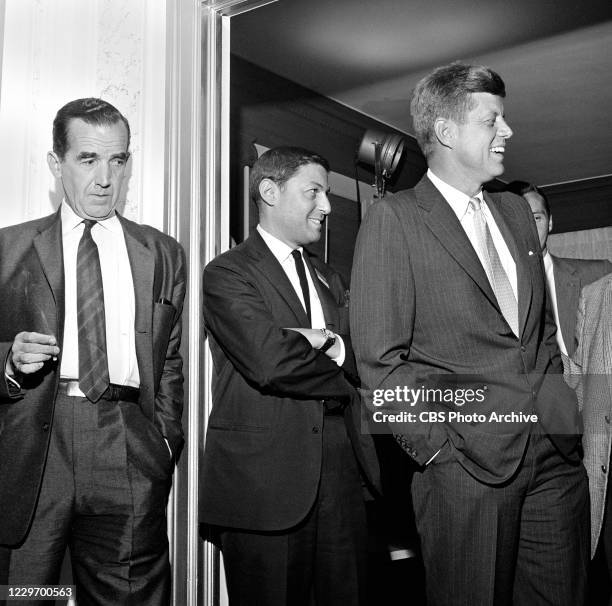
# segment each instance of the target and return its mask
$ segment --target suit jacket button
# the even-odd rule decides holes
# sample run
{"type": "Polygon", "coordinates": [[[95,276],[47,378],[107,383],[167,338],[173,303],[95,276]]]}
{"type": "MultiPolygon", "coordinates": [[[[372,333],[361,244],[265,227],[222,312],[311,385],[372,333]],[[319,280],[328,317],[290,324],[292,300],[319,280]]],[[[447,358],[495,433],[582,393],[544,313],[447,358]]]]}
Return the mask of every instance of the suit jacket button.
{"type": "Polygon", "coordinates": [[[607,414],[605,417],[605,420],[608,425],[609,423],[610,425],[610,418],[607,414]]]}
{"type": "Polygon", "coordinates": [[[49,430],[50,424],[48,423],[44,423],[42,426],[42,430],[45,431],[45,432],[49,430]]]}
{"type": "Polygon", "coordinates": [[[604,465],[602,465],[601,468],[603,473],[607,473],[607,467],[604,465]]]}
{"type": "Polygon", "coordinates": [[[318,426],[313,426],[312,429],[312,433],[314,434],[318,434],[320,431],[320,427],[318,426]]]}
{"type": "Polygon", "coordinates": [[[522,353],[526,352],[526,347],[523,345],[521,345],[520,349],[522,353]]]}

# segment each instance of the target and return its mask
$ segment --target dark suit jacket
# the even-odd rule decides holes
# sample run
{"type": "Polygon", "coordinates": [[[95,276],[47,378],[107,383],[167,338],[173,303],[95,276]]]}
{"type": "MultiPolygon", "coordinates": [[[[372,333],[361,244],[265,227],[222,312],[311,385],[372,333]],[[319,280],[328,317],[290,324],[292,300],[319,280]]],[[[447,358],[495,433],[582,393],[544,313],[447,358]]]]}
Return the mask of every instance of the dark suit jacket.
{"type": "MultiPolygon", "coordinates": [[[[119,216],[123,228],[134,281],[136,350],[141,383],[139,403],[146,415],[168,441],[175,456],[179,454],[183,441],[181,422],[183,395],[182,361],[179,352],[181,329],[180,317],[185,291],[184,251],[175,240],[148,226],[139,225],[119,216]],[[160,303],[163,298],[172,303],[160,303]]],[[[21,376],[21,393],[10,394],[3,372],[0,376],[0,513],[0,544],[13,545],[24,539],[33,515],[43,473],[53,419],[62,353],[57,362],[48,363],[37,374],[21,376]]],[[[16,334],[23,330],[55,335],[62,350],[64,322],[64,284],[60,211],[51,216],[0,230],[0,359],[3,368],[16,334]]]]}
{"type": "Polygon", "coordinates": [[[314,502],[320,477],[324,402],[333,400],[346,402],[345,419],[359,462],[372,483],[377,484],[378,472],[371,435],[360,436],[360,403],[353,383],[355,370],[348,330],[348,316],[343,289],[338,288],[337,277],[322,265],[316,273],[308,259],[307,264],[321,301],[328,329],[342,335],[346,348],[346,360],[342,369],[326,355],[315,350],[304,337],[282,327],[309,327],[306,314],[284,271],[259,234],[255,233],[243,243],[213,260],[204,270],[204,317],[214,364],[213,387],[213,407],[208,423],[202,473],[201,521],[214,525],[263,531],[285,530],[304,519],[314,502]],[[332,290],[325,286],[318,276],[322,276],[332,290]]]}
{"type": "Polygon", "coordinates": [[[569,356],[572,356],[576,348],[576,321],[579,298],[583,287],[612,272],[612,263],[607,260],[599,260],[564,258],[555,256],[551,254],[560,326],[562,336],[569,356]]]}
{"type": "MultiPolygon", "coordinates": [[[[351,327],[358,368],[364,386],[372,390],[396,388],[484,389],[484,401],[459,406],[451,402],[435,402],[411,407],[400,405],[402,410],[444,412],[448,417],[445,422],[428,422],[417,416],[416,421],[391,425],[403,448],[422,466],[448,441],[454,458],[479,480],[495,483],[507,480],[519,466],[530,429],[529,423],[488,423],[491,412],[531,414],[536,409],[545,428],[552,433],[577,434],[579,427],[575,397],[562,380],[559,351],[554,338],[555,325],[551,313],[545,318],[545,288],[543,264],[535,227],[528,205],[521,198],[505,193],[484,195],[515,262],[517,271],[520,338],[515,337],[504,318],[480,261],[451,207],[425,175],[413,190],[400,192],[373,205],[362,224],[357,241],[352,278],[351,327]],[[486,422],[450,422],[449,412],[485,414],[486,422]]],[[[575,449],[576,436],[558,438],[556,442],[567,455],[575,449]]]]}

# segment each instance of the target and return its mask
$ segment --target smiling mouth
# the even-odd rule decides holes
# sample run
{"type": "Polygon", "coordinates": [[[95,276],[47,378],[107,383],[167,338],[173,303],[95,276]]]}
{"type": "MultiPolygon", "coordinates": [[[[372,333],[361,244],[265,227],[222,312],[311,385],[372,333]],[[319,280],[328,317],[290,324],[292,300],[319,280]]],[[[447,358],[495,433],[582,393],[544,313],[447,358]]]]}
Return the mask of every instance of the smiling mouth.
{"type": "Polygon", "coordinates": [[[505,147],[503,146],[494,146],[490,148],[490,152],[497,154],[503,155],[505,152],[505,147]]]}

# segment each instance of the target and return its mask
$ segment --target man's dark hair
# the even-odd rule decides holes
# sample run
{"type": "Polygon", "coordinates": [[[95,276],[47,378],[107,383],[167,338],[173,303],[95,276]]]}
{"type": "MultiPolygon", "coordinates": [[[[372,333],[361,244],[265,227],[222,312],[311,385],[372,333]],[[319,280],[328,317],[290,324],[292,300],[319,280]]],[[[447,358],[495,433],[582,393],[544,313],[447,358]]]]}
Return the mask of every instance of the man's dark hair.
{"type": "Polygon", "coordinates": [[[548,199],[542,190],[535,185],[525,181],[516,180],[506,184],[505,190],[520,196],[530,192],[535,193],[542,197],[547,215],[550,216],[550,207],[548,199]]]}
{"type": "Polygon", "coordinates": [[[464,122],[466,114],[476,105],[470,97],[471,93],[488,93],[505,98],[505,84],[499,75],[488,67],[469,65],[455,62],[448,65],[439,67],[419,81],[415,88],[410,106],[416,137],[423,152],[427,156],[431,153],[435,139],[434,126],[436,119],[441,118],[451,119],[459,124],[464,122]]]}
{"type": "Polygon", "coordinates": [[[300,147],[283,146],[271,149],[262,154],[254,163],[250,171],[249,186],[250,197],[258,206],[260,201],[259,186],[262,180],[268,178],[282,188],[287,181],[303,166],[310,164],[317,164],[321,166],[329,173],[330,168],[327,160],[318,154],[300,147]]]}
{"type": "Polygon", "coordinates": [[[91,125],[111,125],[121,121],[125,124],[128,137],[127,146],[129,150],[130,136],[130,128],[127,119],[111,104],[99,98],[84,98],[67,102],[57,113],[53,123],[53,150],[60,160],[64,160],[65,155],[69,148],[68,139],[68,129],[71,119],[80,119],[91,125]]]}

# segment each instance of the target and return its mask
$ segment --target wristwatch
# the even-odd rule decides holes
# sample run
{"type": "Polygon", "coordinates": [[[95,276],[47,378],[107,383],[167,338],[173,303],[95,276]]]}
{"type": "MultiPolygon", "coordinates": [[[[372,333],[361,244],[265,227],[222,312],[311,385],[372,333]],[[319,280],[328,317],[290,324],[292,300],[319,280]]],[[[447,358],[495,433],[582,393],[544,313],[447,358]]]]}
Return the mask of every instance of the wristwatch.
{"type": "Polygon", "coordinates": [[[323,353],[330,349],[334,345],[336,341],[336,335],[331,331],[322,327],[321,331],[326,338],[326,340],[322,346],[319,349],[320,352],[323,353]]]}

